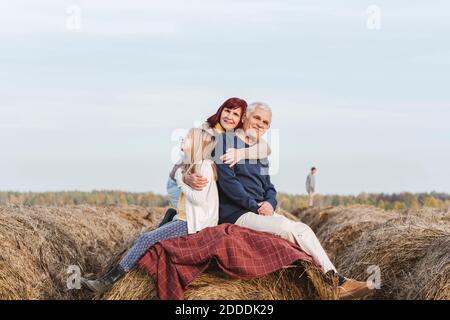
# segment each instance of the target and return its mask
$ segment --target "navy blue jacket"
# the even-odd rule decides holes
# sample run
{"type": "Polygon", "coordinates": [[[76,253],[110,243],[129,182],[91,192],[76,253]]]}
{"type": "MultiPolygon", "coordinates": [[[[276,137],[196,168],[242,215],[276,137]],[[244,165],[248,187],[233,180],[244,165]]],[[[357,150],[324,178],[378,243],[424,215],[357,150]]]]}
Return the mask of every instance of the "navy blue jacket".
{"type": "Polygon", "coordinates": [[[227,165],[222,163],[218,158],[229,148],[241,149],[250,147],[233,133],[225,133],[218,138],[219,142],[216,148],[215,157],[218,173],[219,205],[219,223],[229,223],[234,224],[242,214],[249,212],[258,213],[258,203],[265,201],[269,202],[275,210],[277,205],[276,196],[276,190],[271,182],[268,172],[269,164],[267,159],[259,160],[243,160],[232,168],[227,165]]]}

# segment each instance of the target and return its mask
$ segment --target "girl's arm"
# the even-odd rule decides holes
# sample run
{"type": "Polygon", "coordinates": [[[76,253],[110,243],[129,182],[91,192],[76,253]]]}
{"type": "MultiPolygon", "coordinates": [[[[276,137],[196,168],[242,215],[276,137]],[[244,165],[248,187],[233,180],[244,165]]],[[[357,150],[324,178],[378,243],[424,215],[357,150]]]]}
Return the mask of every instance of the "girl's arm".
{"type": "Polygon", "coordinates": [[[207,197],[209,186],[214,179],[212,169],[210,163],[204,163],[201,167],[199,174],[206,178],[208,182],[204,188],[201,191],[192,189],[191,187],[184,183],[183,178],[183,174],[181,169],[177,170],[175,177],[178,185],[188,201],[195,205],[201,205],[207,201],[207,197]]]}

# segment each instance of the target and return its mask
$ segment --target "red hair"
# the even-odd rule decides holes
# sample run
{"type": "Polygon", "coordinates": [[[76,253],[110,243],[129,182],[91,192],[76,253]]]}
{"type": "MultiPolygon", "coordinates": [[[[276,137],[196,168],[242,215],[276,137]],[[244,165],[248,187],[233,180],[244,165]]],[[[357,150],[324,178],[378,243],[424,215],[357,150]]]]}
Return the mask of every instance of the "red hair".
{"type": "Polygon", "coordinates": [[[222,113],[225,108],[232,109],[232,110],[239,109],[241,110],[241,118],[240,118],[238,126],[235,128],[237,129],[242,127],[242,118],[246,112],[247,108],[247,103],[245,100],[238,98],[234,97],[226,100],[219,108],[217,112],[206,120],[206,122],[211,126],[209,127],[213,128],[220,122],[220,118],[222,113]]]}

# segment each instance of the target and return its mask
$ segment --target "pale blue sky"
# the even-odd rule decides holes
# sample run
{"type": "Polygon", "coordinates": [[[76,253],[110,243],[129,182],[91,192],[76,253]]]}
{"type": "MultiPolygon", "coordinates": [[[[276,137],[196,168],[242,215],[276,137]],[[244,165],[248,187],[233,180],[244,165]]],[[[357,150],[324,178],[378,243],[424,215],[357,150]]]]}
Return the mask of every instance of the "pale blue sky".
{"type": "Polygon", "coordinates": [[[270,104],[274,111],[273,128],[280,131],[279,172],[272,177],[278,190],[293,193],[304,193],[304,182],[308,169],[313,165],[318,166],[318,188],[321,193],[354,194],[361,192],[441,191],[450,193],[450,41],[450,3],[446,1],[266,1],[218,0],[190,1],[169,0],[125,1],[76,1],[47,0],[38,2],[30,1],[0,2],[0,189],[25,191],[113,189],[164,192],[166,178],[171,166],[172,132],[179,128],[188,128],[210,116],[226,97],[237,96],[249,101],[260,100],[270,104]],[[369,30],[366,25],[368,5],[379,5],[382,15],[381,30],[369,30]],[[71,31],[66,28],[68,5],[77,5],[81,10],[81,31],[71,31]]]}

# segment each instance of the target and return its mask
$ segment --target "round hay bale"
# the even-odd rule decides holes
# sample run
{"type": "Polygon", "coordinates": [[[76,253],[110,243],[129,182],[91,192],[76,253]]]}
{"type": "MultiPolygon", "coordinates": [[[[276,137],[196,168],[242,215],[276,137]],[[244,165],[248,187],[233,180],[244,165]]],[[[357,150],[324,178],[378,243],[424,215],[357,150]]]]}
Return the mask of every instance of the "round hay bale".
{"type": "Polygon", "coordinates": [[[84,290],[67,290],[68,266],[79,266],[82,273],[89,272],[99,272],[107,266],[109,260],[123,248],[143,230],[150,228],[158,221],[163,213],[164,209],[149,210],[138,207],[96,207],[82,206],[60,207],[37,207],[9,206],[0,208],[0,270],[0,299],[86,299],[92,296],[84,290]]]}
{"type": "Polygon", "coordinates": [[[335,261],[337,256],[346,248],[359,238],[363,232],[369,232],[388,221],[399,218],[399,213],[381,210],[375,207],[367,206],[356,206],[347,208],[338,207],[334,208],[333,207],[322,209],[310,209],[298,214],[301,221],[309,225],[314,231],[329,255],[331,260],[335,261]]]}
{"type": "Polygon", "coordinates": [[[309,226],[315,231],[329,219],[329,215],[333,215],[337,213],[343,211],[339,208],[331,207],[322,208],[318,207],[314,207],[312,208],[305,208],[294,210],[291,214],[295,216],[301,221],[309,226]]]}
{"type": "Polygon", "coordinates": [[[425,255],[413,268],[411,278],[413,280],[405,285],[406,298],[410,300],[450,300],[450,235],[439,237],[432,241],[425,255]]]}
{"type": "Polygon", "coordinates": [[[284,216],[290,219],[295,221],[299,221],[298,217],[287,211],[283,209],[278,209],[277,208],[276,213],[284,216]]]}
{"type": "Polygon", "coordinates": [[[155,300],[157,296],[157,292],[155,287],[154,282],[143,270],[139,269],[134,269],[129,272],[121,279],[114,285],[112,289],[102,296],[95,297],[95,299],[112,300],[155,300]]]}
{"type": "Polygon", "coordinates": [[[386,211],[371,206],[354,206],[346,208],[318,208],[299,210],[293,213],[302,221],[312,227],[341,274],[361,280],[370,276],[367,272],[369,266],[378,266],[381,271],[382,289],[374,291],[372,298],[377,299],[449,299],[450,275],[449,269],[450,251],[448,236],[450,232],[450,212],[427,208],[418,210],[386,211]]]}
{"type": "MultiPolygon", "coordinates": [[[[185,293],[185,298],[189,300],[303,300],[310,299],[333,300],[337,299],[337,284],[336,279],[329,279],[319,270],[310,264],[303,261],[300,265],[286,268],[261,278],[248,280],[231,277],[225,274],[216,267],[211,267],[192,282],[185,293]]],[[[96,297],[96,299],[115,300],[150,300],[157,299],[157,294],[154,282],[143,270],[132,270],[108,292],[102,296],[96,297]]],[[[294,220],[299,220],[290,213],[284,210],[279,210],[276,212],[294,220]]]]}
{"type": "MultiPolygon", "coordinates": [[[[424,267],[424,264],[431,263],[430,259],[434,259],[438,253],[437,248],[431,245],[449,237],[449,233],[438,226],[406,224],[399,224],[397,220],[369,232],[365,232],[349,247],[336,257],[336,266],[341,274],[359,279],[365,279],[370,275],[366,272],[370,266],[379,267],[381,272],[381,290],[375,290],[373,298],[378,299],[410,299],[410,287],[418,285],[419,275],[428,270],[431,266],[424,267]],[[415,276],[412,275],[415,270],[417,271],[415,276]],[[426,262],[419,263],[426,258],[426,262]],[[427,258],[429,254],[432,256],[427,258]]],[[[448,250],[440,260],[446,262],[448,258],[448,250]]],[[[444,271],[438,267],[435,274],[444,271]]],[[[433,265],[437,262],[433,261],[433,265]]]]}
{"type": "MultiPolygon", "coordinates": [[[[333,300],[337,299],[336,279],[330,279],[324,276],[322,272],[310,264],[302,261],[299,265],[288,267],[261,278],[247,280],[231,277],[223,273],[216,267],[212,267],[192,282],[185,293],[185,299],[190,300],[309,300],[313,299],[328,300],[333,300]]],[[[158,298],[154,282],[144,271],[136,269],[131,271],[122,279],[107,293],[97,299],[114,300],[153,300],[158,298]]]]}

